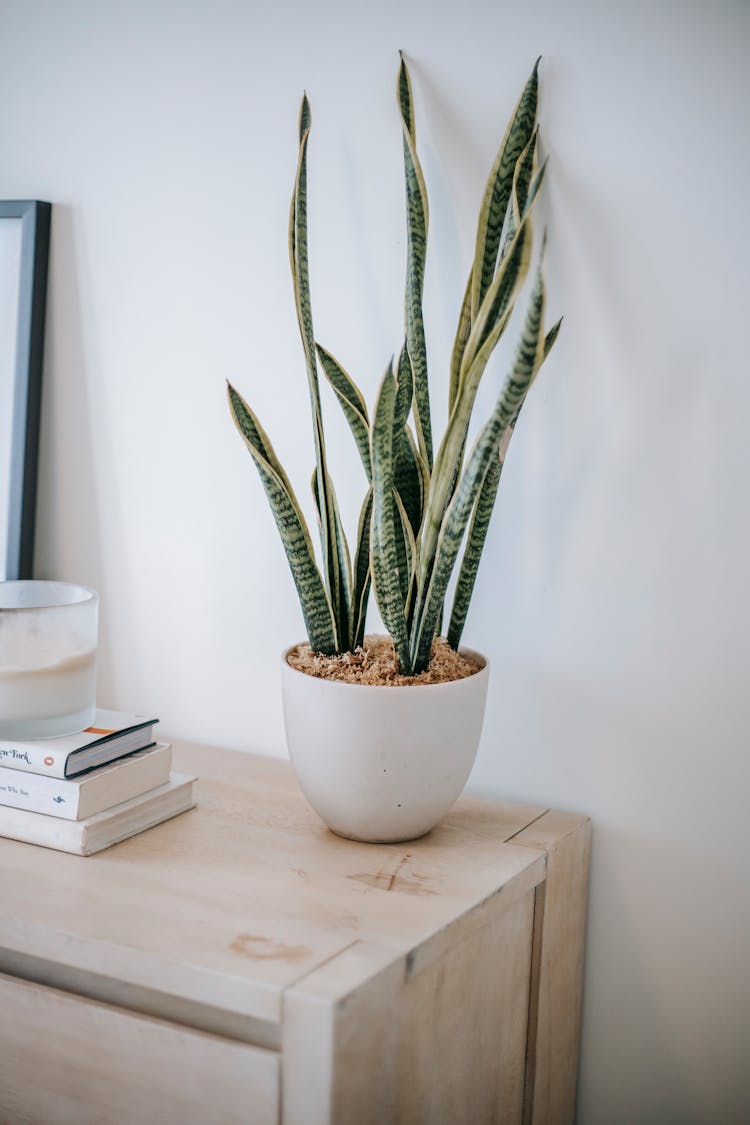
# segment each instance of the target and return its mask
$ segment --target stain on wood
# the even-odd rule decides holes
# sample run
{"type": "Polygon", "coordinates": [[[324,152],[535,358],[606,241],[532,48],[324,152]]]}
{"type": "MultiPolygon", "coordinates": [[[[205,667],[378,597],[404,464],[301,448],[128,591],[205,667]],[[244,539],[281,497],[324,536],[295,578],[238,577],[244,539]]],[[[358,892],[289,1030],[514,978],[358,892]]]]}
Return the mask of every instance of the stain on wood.
{"type": "Polygon", "coordinates": [[[263,936],[241,933],[228,948],[253,960],[297,960],[310,956],[310,951],[308,947],[301,945],[294,946],[274,941],[263,936]]]}
{"type": "Polygon", "coordinates": [[[375,873],[369,872],[361,872],[347,876],[347,878],[371,887],[388,892],[393,891],[400,893],[415,895],[433,895],[437,893],[429,884],[429,877],[412,871],[407,874],[402,871],[411,858],[411,854],[406,854],[399,861],[394,869],[381,869],[375,873]]]}

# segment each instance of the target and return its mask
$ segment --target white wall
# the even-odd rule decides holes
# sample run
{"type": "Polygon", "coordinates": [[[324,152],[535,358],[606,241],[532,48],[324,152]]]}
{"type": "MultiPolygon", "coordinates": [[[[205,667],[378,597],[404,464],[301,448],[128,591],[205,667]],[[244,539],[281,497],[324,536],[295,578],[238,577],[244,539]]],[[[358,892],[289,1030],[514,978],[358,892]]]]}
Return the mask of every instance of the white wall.
{"type": "MultiPolygon", "coordinates": [[[[0,9],[0,195],[54,201],[37,559],[38,574],[90,582],[102,592],[100,700],[111,705],[157,712],[173,734],[273,754],[284,754],[276,655],[303,630],[285,562],[257,476],[227,417],[223,382],[231,376],[255,405],[304,496],[313,458],[302,358],[294,318],[285,241],[299,95],[307,87],[315,114],[310,159],[313,302],[318,336],[349,368],[372,400],[380,374],[400,339],[404,245],[400,140],[394,92],[398,47],[412,62],[421,150],[433,209],[426,307],[436,415],[442,423],[447,360],[485,176],[512,104],[537,54],[543,53],[541,123],[551,167],[540,216],[549,224],[549,311],[566,315],[564,333],[529,402],[509,458],[466,637],[493,658],[494,670],[485,734],[473,782],[478,789],[590,812],[595,826],[579,1114],[584,1125],[740,1122],[750,1114],[750,1007],[746,708],[750,379],[744,350],[750,277],[747,216],[750,7],[745,3],[446,3],[344,0],[286,4],[5,0],[0,9]]],[[[329,399],[332,456],[349,518],[362,491],[356,455],[329,399]]],[[[499,360],[486,377],[496,384],[504,372],[499,360]]]]}

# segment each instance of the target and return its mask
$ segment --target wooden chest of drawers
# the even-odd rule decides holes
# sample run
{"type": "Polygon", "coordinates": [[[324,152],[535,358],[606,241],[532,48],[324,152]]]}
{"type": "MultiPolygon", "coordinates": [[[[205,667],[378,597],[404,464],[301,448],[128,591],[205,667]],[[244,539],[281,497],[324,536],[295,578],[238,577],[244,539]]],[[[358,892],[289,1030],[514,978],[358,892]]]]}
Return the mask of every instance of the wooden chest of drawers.
{"type": "Polygon", "coordinates": [[[561,1125],[574,1117],[589,839],[587,818],[525,805],[465,797],[431,835],[407,845],[364,845],[341,840],[329,832],[301,798],[288,763],[177,743],[176,767],[199,775],[198,808],[87,860],[0,839],[0,1122],[4,1125],[235,1125],[484,1124],[561,1125]]]}

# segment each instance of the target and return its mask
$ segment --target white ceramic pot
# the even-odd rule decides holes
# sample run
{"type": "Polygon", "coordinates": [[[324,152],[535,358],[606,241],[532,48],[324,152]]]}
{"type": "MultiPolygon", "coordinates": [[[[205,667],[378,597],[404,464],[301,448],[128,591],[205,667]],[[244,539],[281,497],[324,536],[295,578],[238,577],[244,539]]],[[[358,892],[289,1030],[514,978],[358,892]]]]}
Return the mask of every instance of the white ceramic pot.
{"type": "Polygon", "coordinates": [[[470,774],[480,739],[490,666],[484,657],[470,650],[461,650],[483,666],[472,676],[442,684],[399,686],[356,685],[314,677],[290,667],[286,651],[282,659],[282,690],[288,749],[299,784],[310,804],[333,831],[347,838],[369,842],[398,842],[423,836],[442,818],[460,794],[470,774]]]}

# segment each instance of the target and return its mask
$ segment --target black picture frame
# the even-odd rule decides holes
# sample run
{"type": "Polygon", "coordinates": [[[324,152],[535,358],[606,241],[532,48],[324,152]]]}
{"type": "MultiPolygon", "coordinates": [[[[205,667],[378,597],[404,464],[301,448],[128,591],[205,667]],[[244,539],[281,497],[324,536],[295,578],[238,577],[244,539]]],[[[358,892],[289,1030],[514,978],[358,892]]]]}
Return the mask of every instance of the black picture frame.
{"type": "Polygon", "coordinates": [[[20,221],[20,249],[14,370],[0,375],[13,381],[10,397],[12,418],[10,451],[4,451],[3,460],[7,473],[5,481],[0,473],[0,488],[8,488],[7,505],[8,522],[5,544],[4,558],[0,557],[0,580],[32,577],[35,526],[40,414],[51,209],[50,203],[37,200],[0,201],[0,221],[20,221]]]}

